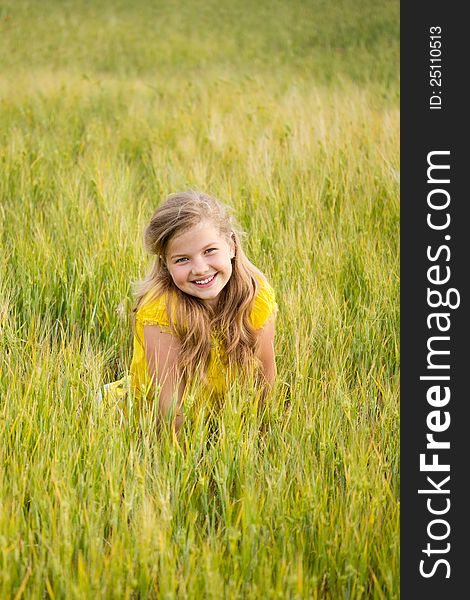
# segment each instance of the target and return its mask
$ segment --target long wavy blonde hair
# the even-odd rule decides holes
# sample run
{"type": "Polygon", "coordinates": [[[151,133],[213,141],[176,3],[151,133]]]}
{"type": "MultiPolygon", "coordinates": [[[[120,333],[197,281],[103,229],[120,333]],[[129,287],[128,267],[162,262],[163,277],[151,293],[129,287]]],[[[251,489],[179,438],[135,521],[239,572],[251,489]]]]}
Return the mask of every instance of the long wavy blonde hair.
{"type": "Polygon", "coordinates": [[[211,333],[216,331],[224,346],[228,370],[237,369],[253,373],[252,369],[260,366],[256,358],[257,336],[250,320],[251,311],[259,288],[259,279],[265,276],[248,259],[241,246],[242,233],[236,224],[230,208],[203,192],[190,190],[171,194],[157,209],[144,233],[144,245],[147,252],[156,257],[145,279],[135,282],[135,302],[132,318],[133,328],[135,333],[135,318],[145,296],[149,295],[147,301],[165,295],[167,312],[169,318],[171,331],[180,341],[179,366],[184,377],[200,376],[205,380],[211,352],[211,333]],[[220,293],[218,305],[215,309],[202,302],[199,298],[184,293],[175,285],[166,266],[166,253],[170,240],[195,226],[202,222],[210,222],[228,242],[234,241],[236,249],[235,256],[232,260],[232,275],[220,293]]]}

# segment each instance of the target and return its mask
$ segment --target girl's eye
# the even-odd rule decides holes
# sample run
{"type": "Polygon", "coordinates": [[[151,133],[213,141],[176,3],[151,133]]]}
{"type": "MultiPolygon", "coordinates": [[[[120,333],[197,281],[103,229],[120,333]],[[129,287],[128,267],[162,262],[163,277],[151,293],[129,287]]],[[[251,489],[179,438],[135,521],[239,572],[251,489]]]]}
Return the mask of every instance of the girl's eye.
{"type": "MultiPolygon", "coordinates": [[[[186,257],[182,257],[175,260],[175,264],[177,264],[188,260],[188,258],[186,257]]],[[[211,253],[218,250],[216,249],[218,248],[208,248],[210,249],[206,249],[205,253],[211,253]]]]}

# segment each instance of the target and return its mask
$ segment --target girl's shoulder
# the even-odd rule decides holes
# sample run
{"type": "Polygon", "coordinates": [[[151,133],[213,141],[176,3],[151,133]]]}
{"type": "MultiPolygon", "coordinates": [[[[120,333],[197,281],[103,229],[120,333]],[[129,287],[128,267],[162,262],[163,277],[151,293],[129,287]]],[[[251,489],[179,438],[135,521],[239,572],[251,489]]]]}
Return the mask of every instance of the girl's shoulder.
{"type": "Polygon", "coordinates": [[[251,320],[254,328],[258,329],[263,326],[271,315],[277,312],[278,307],[276,301],[274,290],[267,280],[265,276],[262,274],[257,276],[259,284],[259,289],[255,298],[251,314],[251,320]]]}
{"type": "MultiPolygon", "coordinates": [[[[170,326],[167,309],[168,301],[168,293],[164,293],[156,296],[153,291],[149,291],[143,298],[140,306],[136,313],[136,321],[143,325],[157,325],[161,327],[169,328],[170,326]]],[[[261,328],[272,314],[277,312],[278,308],[276,301],[274,290],[262,273],[256,276],[259,284],[258,294],[255,297],[250,315],[252,324],[255,329],[261,328]]]]}
{"type": "Polygon", "coordinates": [[[167,306],[168,292],[156,296],[151,289],[143,298],[140,306],[136,313],[136,321],[144,325],[158,325],[164,327],[169,327],[170,325],[167,312],[167,306]]]}

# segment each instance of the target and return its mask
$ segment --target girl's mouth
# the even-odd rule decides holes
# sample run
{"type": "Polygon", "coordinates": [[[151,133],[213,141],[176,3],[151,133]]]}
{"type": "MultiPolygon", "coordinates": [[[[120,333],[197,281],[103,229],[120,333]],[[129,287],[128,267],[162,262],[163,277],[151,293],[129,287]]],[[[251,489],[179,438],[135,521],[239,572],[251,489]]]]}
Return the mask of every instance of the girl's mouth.
{"type": "Polygon", "coordinates": [[[191,282],[194,283],[197,287],[201,288],[205,288],[211,286],[215,279],[217,275],[217,273],[215,273],[215,274],[211,276],[201,280],[191,282]]]}

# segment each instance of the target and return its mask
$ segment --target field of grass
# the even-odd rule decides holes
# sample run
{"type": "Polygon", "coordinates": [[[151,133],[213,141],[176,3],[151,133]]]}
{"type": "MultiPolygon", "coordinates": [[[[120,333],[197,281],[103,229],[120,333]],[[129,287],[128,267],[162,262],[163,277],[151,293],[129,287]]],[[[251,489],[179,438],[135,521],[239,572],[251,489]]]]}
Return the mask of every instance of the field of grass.
{"type": "Polygon", "coordinates": [[[398,599],[399,595],[399,6],[397,1],[347,0],[167,1],[4,0],[0,5],[0,579],[0,598],[228,598],[398,599]],[[269,413],[270,432],[261,440],[248,389],[234,390],[212,434],[203,417],[186,421],[180,447],[154,430],[154,413],[131,411],[122,423],[116,411],[98,406],[94,399],[100,385],[125,375],[131,360],[132,282],[142,277],[150,263],[141,246],[143,230],[154,209],[169,192],[198,187],[232,205],[247,235],[245,251],[276,289],[279,312],[276,340],[278,378],[269,413]]]}

